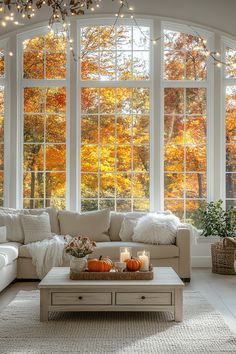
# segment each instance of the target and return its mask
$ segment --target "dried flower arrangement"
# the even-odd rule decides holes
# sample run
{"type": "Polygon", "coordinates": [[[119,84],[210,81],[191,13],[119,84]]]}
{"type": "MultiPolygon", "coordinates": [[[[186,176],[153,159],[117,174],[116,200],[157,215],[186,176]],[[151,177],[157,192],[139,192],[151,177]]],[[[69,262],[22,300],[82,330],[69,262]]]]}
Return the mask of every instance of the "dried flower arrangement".
{"type": "Polygon", "coordinates": [[[96,246],[96,242],[95,241],[91,241],[88,237],[79,236],[79,235],[75,237],[67,244],[67,245],[65,248],[65,252],[69,254],[74,257],[78,258],[82,258],[90,254],[95,250],[96,246]]]}

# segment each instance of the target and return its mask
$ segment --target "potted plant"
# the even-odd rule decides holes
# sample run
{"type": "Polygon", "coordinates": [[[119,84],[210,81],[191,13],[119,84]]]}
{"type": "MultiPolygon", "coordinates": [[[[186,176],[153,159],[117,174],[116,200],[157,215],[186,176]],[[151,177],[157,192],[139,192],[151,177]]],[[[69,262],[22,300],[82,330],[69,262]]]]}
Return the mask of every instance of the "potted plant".
{"type": "Polygon", "coordinates": [[[76,272],[80,272],[85,270],[87,265],[87,259],[88,255],[92,253],[95,250],[96,246],[96,242],[91,240],[87,237],[80,236],[76,236],[68,243],[65,249],[65,252],[71,256],[70,259],[70,265],[71,271],[76,272]]]}
{"type": "Polygon", "coordinates": [[[199,211],[200,224],[202,228],[202,235],[206,237],[208,236],[231,237],[236,236],[236,208],[232,207],[225,211],[222,206],[223,202],[221,199],[215,202],[211,202],[207,203],[205,208],[200,208],[199,211]]]}
{"type": "Polygon", "coordinates": [[[222,200],[217,200],[219,201],[207,203],[205,208],[200,208],[199,211],[200,224],[202,227],[202,235],[206,237],[211,236],[218,236],[223,238],[223,242],[216,242],[211,245],[212,265],[212,272],[220,274],[236,274],[234,266],[235,266],[236,254],[236,244],[235,239],[232,238],[236,236],[236,208],[231,206],[228,210],[224,210],[222,206],[223,202],[222,200]]]}

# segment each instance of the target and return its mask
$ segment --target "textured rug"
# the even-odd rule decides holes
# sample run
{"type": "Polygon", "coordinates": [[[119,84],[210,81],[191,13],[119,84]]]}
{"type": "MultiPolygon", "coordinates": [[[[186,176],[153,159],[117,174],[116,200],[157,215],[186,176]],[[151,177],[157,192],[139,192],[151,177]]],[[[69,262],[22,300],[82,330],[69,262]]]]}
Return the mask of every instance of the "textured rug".
{"type": "Polygon", "coordinates": [[[131,354],[142,353],[148,354],[165,353],[236,353],[236,338],[225,324],[221,314],[215,311],[207,301],[197,292],[184,292],[184,323],[174,323],[172,313],[52,313],[48,323],[39,323],[39,291],[21,291],[0,315],[0,354],[37,354],[94,353],[127,353],[131,354]]]}

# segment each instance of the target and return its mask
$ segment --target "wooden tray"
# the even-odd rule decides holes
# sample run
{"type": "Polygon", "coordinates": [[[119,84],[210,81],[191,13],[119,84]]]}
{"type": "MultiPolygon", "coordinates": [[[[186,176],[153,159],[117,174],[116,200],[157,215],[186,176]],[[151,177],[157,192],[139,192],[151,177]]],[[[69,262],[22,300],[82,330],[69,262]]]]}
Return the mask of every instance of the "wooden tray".
{"type": "Polygon", "coordinates": [[[72,272],[70,269],[70,279],[73,280],[152,280],[153,278],[153,270],[151,267],[150,270],[145,272],[138,272],[140,271],[134,272],[125,271],[123,272],[90,272],[86,271],[80,272],[72,272]]]}

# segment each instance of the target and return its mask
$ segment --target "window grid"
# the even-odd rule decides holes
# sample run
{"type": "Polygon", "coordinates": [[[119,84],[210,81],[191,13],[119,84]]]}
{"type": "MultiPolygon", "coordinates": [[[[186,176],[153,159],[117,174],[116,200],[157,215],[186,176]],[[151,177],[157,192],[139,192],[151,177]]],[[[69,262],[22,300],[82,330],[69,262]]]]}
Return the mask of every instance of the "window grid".
{"type": "MultiPolygon", "coordinates": [[[[130,49],[122,48],[118,48],[118,35],[116,30],[114,39],[115,47],[104,51],[99,44],[97,51],[99,58],[99,72],[97,76],[100,79],[84,79],[81,71],[81,78],[79,82],[79,86],[82,91],[84,87],[92,89],[96,87],[99,90],[103,88],[113,89],[115,93],[115,107],[111,113],[101,112],[100,102],[101,98],[99,94],[99,111],[95,114],[81,112],[81,119],[86,116],[97,116],[98,122],[98,170],[95,172],[84,172],[81,165],[81,177],[86,173],[93,174],[98,176],[98,194],[96,198],[91,197],[87,198],[82,190],[82,183],[81,186],[81,194],[80,198],[83,211],[83,201],[89,200],[97,201],[99,209],[103,207],[102,202],[108,200],[114,203],[114,209],[116,209],[119,201],[129,201],[131,204],[127,211],[133,210],[135,200],[147,200],[144,198],[135,198],[133,195],[134,189],[133,185],[135,176],[146,172],[134,171],[134,142],[132,137],[134,130],[134,116],[139,116],[137,112],[133,113],[132,109],[129,113],[118,112],[117,106],[118,102],[118,89],[128,88],[132,91],[131,98],[133,101],[133,88],[142,88],[145,81],[144,87],[149,88],[151,87],[151,82],[147,80],[142,81],[132,77],[126,80],[120,80],[120,73],[118,70],[118,56],[119,52],[131,54],[131,60],[132,64],[131,69],[131,75],[135,75],[134,66],[134,60],[133,25],[125,24],[120,26],[128,26],[131,28],[130,49]],[[114,141],[107,144],[101,143],[101,117],[106,117],[113,116],[114,118],[115,129],[114,134],[114,141]],[[118,117],[122,116],[124,120],[127,117],[131,117],[132,121],[131,128],[131,141],[127,141],[119,143],[117,133],[118,117]],[[111,51],[114,55],[114,66],[111,76],[113,77],[105,80],[113,80],[105,83],[102,78],[103,74],[101,72],[101,53],[105,53],[111,51]],[[131,150],[131,165],[128,170],[123,171],[119,170],[117,165],[118,161],[118,146],[128,146],[131,150]],[[101,171],[101,149],[107,146],[111,146],[114,151],[114,163],[113,171],[101,171]],[[114,190],[109,196],[101,195],[101,181],[100,177],[106,173],[109,173],[109,175],[114,177],[114,190]],[[118,175],[123,173],[128,175],[130,186],[130,197],[118,195],[118,175]]],[[[145,113],[140,113],[140,116],[149,116],[150,115],[150,111],[145,113]]],[[[101,32],[99,29],[99,43],[101,43],[101,32]]],[[[84,26],[81,25],[79,32],[81,34],[84,26]]],[[[151,29],[150,23],[144,27],[151,29]]],[[[142,52],[150,52],[150,47],[142,52]]],[[[81,148],[83,145],[83,138],[81,135],[81,148]]],[[[97,27],[93,23],[91,27],[97,27]]],[[[141,49],[137,49],[137,52],[142,51],[141,49]]],[[[109,28],[109,24],[104,26],[109,28]]],[[[83,48],[81,48],[81,52],[83,53],[83,48]]],[[[86,23],[85,27],[89,27],[86,23]]],[[[150,147],[148,143],[149,150],[150,152],[150,147]]],[[[148,176],[150,171],[147,171],[148,176]]]]}
{"type": "MultiPolygon", "coordinates": [[[[198,173],[201,177],[203,186],[206,182],[204,182],[204,175],[206,176],[207,171],[203,172],[200,168],[200,171],[190,171],[187,167],[187,149],[190,145],[197,148],[200,142],[190,144],[187,140],[187,120],[192,117],[199,117],[203,121],[207,115],[207,112],[203,112],[196,114],[190,114],[187,111],[187,89],[205,89],[207,94],[207,82],[205,78],[198,78],[195,80],[190,80],[186,79],[187,75],[187,54],[188,52],[186,44],[186,39],[187,33],[183,32],[182,35],[184,36],[183,43],[183,49],[184,71],[183,69],[184,78],[177,77],[174,81],[173,79],[169,80],[166,77],[166,67],[165,58],[166,48],[164,48],[164,42],[162,47],[163,59],[163,79],[162,84],[163,90],[170,89],[174,90],[183,89],[183,102],[184,100],[183,112],[179,114],[175,112],[173,117],[183,119],[183,144],[181,144],[183,148],[183,171],[168,170],[167,172],[164,166],[164,172],[165,176],[169,174],[173,176],[174,174],[180,177],[183,175],[183,190],[179,191],[178,197],[174,196],[173,197],[167,196],[169,197],[164,196],[165,205],[169,208],[170,204],[167,202],[176,203],[182,203],[182,207],[178,206],[179,210],[175,210],[177,205],[172,204],[172,211],[178,214],[183,220],[192,222],[196,224],[198,220],[194,220],[194,211],[190,213],[188,201],[194,203],[193,206],[196,202],[205,203],[207,197],[201,198],[194,196],[188,197],[187,192],[187,178],[194,178],[194,174],[198,173]],[[191,220],[189,220],[190,214],[191,216],[191,220]],[[179,195],[183,193],[182,197],[179,195]]],[[[164,195],[168,190],[169,181],[166,186],[167,181],[165,179],[164,186],[164,195]]],[[[163,113],[165,121],[167,116],[171,116],[171,113],[166,113],[164,108],[163,113]]],[[[176,48],[168,48],[168,52],[176,51],[176,48]]],[[[172,32],[181,33],[180,29],[176,30],[171,29],[172,32]]],[[[174,146],[176,146],[176,141],[169,143],[174,146]]],[[[169,31],[167,27],[163,29],[165,37],[165,31],[169,31]]],[[[178,56],[174,59],[178,62],[178,56]]],[[[207,68],[207,63],[205,63],[205,67],[207,68]]],[[[167,142],[163,144],[166,146],[167,142]]],[[[177,188],[182,187],[178,185],[177,188]]],[[[205,103],[207,106],[207,101],[205,103]]],[[[206,145],[206,143],[201,145],[206,145]]]]}
{"type": "MultiPolygon", "coordinates": [[[[22,40],[22,79],[21,81],[24,98],[26,90],[31,90],[36,101],[34,109],[27,110],[23,104],[23,127],[22,146],[24,150],[22,165],[23,163],[22,177],[24,177],[23,181],[23,206],[26,208],[45,207],[51,205],[55,205],[61,208],[65,208],[66,196],[65,187],[62,187],[66,181],[66,161],[63,169],[54,167],[49,169],[47,165],[47,159],[51,152],[51,158],[55,158],[54,153],[61,153],[65,161],[64,150],[66,154],[66,134],[64,126],[66,130],[66,90],[67,82],[66,77],[62,79],[57,79],[58,71],[58,67],[55,68],[55,80],[53,77],[54,72],[50,73],[53,80],[47,79],[47,67],[50,63],[47,60],[47,55],[50,54],[66,53],[65,44],[59,38],[57,45],[62,45],[63,50],[49,50],[46,47],[46,41],[55,40],[49,32],[43,31],[41,35],[37,33],[34,37],[29,38],[29,40],[43,40],[43,79],[37,77],[32,79],[24,78],[24,73],[27,66],[24,57],[24,53],[31,52],[35,52],[31,49],[27,50],[27,42],[28,38],[22,40]],[[32,147],[35,145],[39,146],[39,155],[43,148],[43,157],[42,168],[38,165],[32,165],[31,171],[27,166],[27,153],[25,147],[32,147]],[[43,124],[42,130],[37,131],[37,121],[33,122],[36,124],[36,136],[33,132],[29,140],[25,140],[25,136],[28,132],[27,124],[29,124],[32,117],[38,118],[39,125],[43,124]],[[53,138],[52,123],[55,118],[54,124],[59,124],[59,129],[64,130],[58,133],[59,137],[53,138]],[[58,107],[58,111],[52,110],[53,105],[60,99],[60,94],[62,101],[58,107]],[[51,98],[51,107],[47,108],[48,102],[51,98]],[[28,181],[29,176],[33,176],[34,173],[34,178],[28,181]],[[57,148],[55,151],[49,149],[57,148]],[[33,187],[31,183],[36,183],[33,187]],[[34,110],[37,105],[37,111],[34,110]],[[38,181],[34,182],[37,177],[38,181]],[[26,193],[27,187],[29,191],[26,193]]],[[[67,71],[67,67],[62,65],[62,70],[67,71]]],[[[53,70],[51,66],[48,70],[53,70]]],[[[39,49],[34,51],[39,52],[39,49]]]]}
{"type": "MultiPolygon", "coordinates": [[[[148,115],[148,112],[138,114],[131,111],[130,113],[122,113],[118,111],[117,102],[118,104],[117,90],[112,88],[115,92],[116,101],[115,99],[115,111],[109,114],[101,112],[100,107],[100,94],[99,99],[98,114],[86,114],[82,113],[82,118],[91,116],[93,117],[97,117],[98,120],[98,171],[94,172],[89,171],[85,171],[81,168],[82,175],[89,174],[98,175],[98,198],[90,198],[82,197],[82,201],[87,200],[98,200],[98,208],[100,208],[100,201],[109,200],[114,202],[116,207],[118,201],[126,200],[131,202],[131,210],[133,210],[134,205],[134,201],[146,201],[147,198],[141,197],[136,199],[133,195],[133,184],[135,175],[145,175],[150,172],[134,171],[134,148],[136,147],[132,138],[131,141],[127,142],[121,144],[117,142],[117,118],[120,117],[123,119],[130,117],[131,118],[131,137],[134,137],[134,121],[135,117],[139,117],[139,120],[148,115]],[[114,142],[110,143],[101,143],[101,116],[104,117],[114,116],[115,120],[114,142]],[[131,148],[131,168],[128,170],[117,170],[117,164],[118,160],[117,155],[117,149],[119,146],[131,148]],[[110,147],[114,148],[114,169],[107,171],[102,171],[101,169],[100,156],[102,147],[110,147]],[[117,197],[117,174],[126,174],[129,176],[131,185],[131,192],[130,190],[131,197],[127,198],[123,197],[117,197]],[[101,197],[100,184],[100,176],[107,173],[111,174],[109,175],[114,175],[114,195],[109,197],[101,197]]],[[[142,146],[150,148],[149,144],[142,144],[137,146],[142,146]]],[[[97,144],[88,144],[96,148],[97,144]]],[[[132,100],[133,98],[133,91],[132,89],[132,100]]],[[[84,145],[82,141],[82,146],[84,145]]]]}

